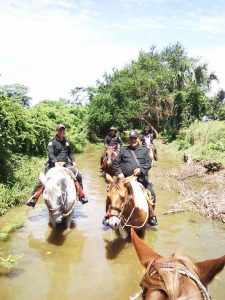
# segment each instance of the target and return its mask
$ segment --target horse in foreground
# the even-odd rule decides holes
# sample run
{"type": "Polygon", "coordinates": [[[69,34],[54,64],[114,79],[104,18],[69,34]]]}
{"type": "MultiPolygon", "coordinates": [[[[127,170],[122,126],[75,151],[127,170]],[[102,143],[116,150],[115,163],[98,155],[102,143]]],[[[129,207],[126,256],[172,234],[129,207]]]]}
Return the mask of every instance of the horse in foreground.
{"type": "Polygon", "coordinates": [[[43,193],[43,197],[48,208],[49,212],[49,218],[52,225],[55,228],[57,224],[65,222],[66,228],[70,228],[74,211],[75,204],[77,199],[77,194],[75,186],[73,179],[73,175],[71,171],[63,167],[54,167],[49,170],[46,174],[42,173],[41,172],[40,179],[45,188],[43,193]]]}
{"type": "Polygon", "coordinates": [[[115,147],[111,146],[107,146],[106,145],[104,154],[101,159],[101,167],[102,171],[111,175],[112,176],[114,175],[114,171],[113,168],[114,162],[118,154],[115,147]]]}
{"type": "Polygon", "coordinates": [[[144,233],[145,229],[149,216],[149,209],[148,196],[147,192],[142,185],[138,182],[136,176],[131,176],[123,180],[116,178],[117,179],[112,178],[109,174],[106,174],[106,182],[108,183],[107,192],[107,201],[108,209],[107,214],[109,218],[109,224],[112,229],[119,229],[119,233],[124,240],[128,237],[131,228],[133,228],[140,233],[144,233]]]}
{"type": "Polygon", "coordinates": [[[225,255],[217,259],[213,259],[195,263],[188,257],[180,254],[173,254],[168,260],[155,252],[139,238],[133,230],[131,232],[132,241],[140,261],[146,269],[145,274],[140,284],[142,289],[140,293],[130,298],[131,300],[137,299],[140,297],[147,300],[182,300],[186,299],[195,300],[211,300],[207,287],[207,286],[220,271],[224,268],[225,262],[225,255]]]}

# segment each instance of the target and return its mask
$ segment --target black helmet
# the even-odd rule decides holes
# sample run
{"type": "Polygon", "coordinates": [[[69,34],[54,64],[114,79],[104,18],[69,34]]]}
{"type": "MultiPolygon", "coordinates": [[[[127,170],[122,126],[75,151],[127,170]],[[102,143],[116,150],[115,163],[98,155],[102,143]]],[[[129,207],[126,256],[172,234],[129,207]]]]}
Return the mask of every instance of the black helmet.
{"type": "Polygon", "coordinates": [[[129,137],[130,138],[139,138],[139,133],[135,130],[134,130],[130,132],[129,137]]]}

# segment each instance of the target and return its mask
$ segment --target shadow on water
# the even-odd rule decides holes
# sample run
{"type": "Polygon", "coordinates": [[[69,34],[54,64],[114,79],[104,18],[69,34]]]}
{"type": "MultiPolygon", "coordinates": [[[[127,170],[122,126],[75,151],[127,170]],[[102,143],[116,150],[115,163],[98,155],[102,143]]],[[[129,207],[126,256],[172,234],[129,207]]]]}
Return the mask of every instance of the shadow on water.
{"type": "Polygon", "coordinates": [[[0,278],[2,277],[6,277],[12,279],[17,277],[21,275],[24,271],[22,268],[17,268],[15,267],[12,269],[1,271],[0,272],[0,278]]]}
{"type": "Polygon", "coordinates": [[[106,258],[111,260],[115,259],[124,248],[126,244],[129,241],[121,239],[121,238],[119,235],[118,237],[111,241],[104,239],[106,252],[106,258]]]}
{"type": "Polygon", "coordinates": [[[47,240],[49,244],[53,244],[57,246],[59,246],[63,245],[65,241],[67,236],[71,231],[71,229],[70,229],[67,231],[64,227],[65,226],[59,226],[55,228],[52,228],[48,237],[47,240]],[[66,233],[64,235],[65,229],[66,231],[66,233]]]}

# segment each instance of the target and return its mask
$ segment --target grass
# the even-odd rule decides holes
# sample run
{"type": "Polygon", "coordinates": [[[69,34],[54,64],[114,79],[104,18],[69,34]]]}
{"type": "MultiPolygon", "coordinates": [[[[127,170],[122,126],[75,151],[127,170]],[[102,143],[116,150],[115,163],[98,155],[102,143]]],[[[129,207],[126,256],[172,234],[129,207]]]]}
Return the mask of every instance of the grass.
{"type": "Polygon", "coordinates": [[[45,158],[41,158],[24,156],[22,157],[18,156],[16,166],[14,170],[13,178],[13,182],[7,185],[0,183],[0,215],[5,214],[9,209],[13,207],[24,203],[31,193],[36,182],[37,182],[40,171],[42,170],[44,166],[45,158]]]}
{"type": "Polygon", "coordinates": [[[178,136],[176,141],[171,144],[175,145],[179,150],[184,151],[192,156],[193,158],[222,163],[224,166],[225,162],[225,121],[211,121],[209,122],[195,122],[188,128],[181,130],[178,136]]]}

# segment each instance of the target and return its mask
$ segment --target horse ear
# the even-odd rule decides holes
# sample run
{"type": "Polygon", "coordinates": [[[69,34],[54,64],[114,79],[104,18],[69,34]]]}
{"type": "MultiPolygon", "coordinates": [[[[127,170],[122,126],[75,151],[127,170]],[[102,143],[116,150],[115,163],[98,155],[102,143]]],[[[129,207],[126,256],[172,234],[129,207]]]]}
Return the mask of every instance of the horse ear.
{"type": "Polygon", "coordinates": [[[200,262],[196,263],[197,270],[202,283],[206,286],[211,282],[218,273],[222,271],[225,265],[225,255],[217,259],[207,260],[200,262]]]}
{"type": "Polygon", "coordinates": [[[133,228],[131,230],[131,234],[132,242],[134,246],[138,256],[141,263],[144,267],[147,267],[149,262],[158,257],[160,257],[160,255],[155,252],[146,244],[138,237],[133,228]]]}
{"type": "Polygon", "coordinates": [[[107,173],[106,174],[106,178],[105,179],[107,184],[113,183],[114,181],[112,177],[107,173]]]}

